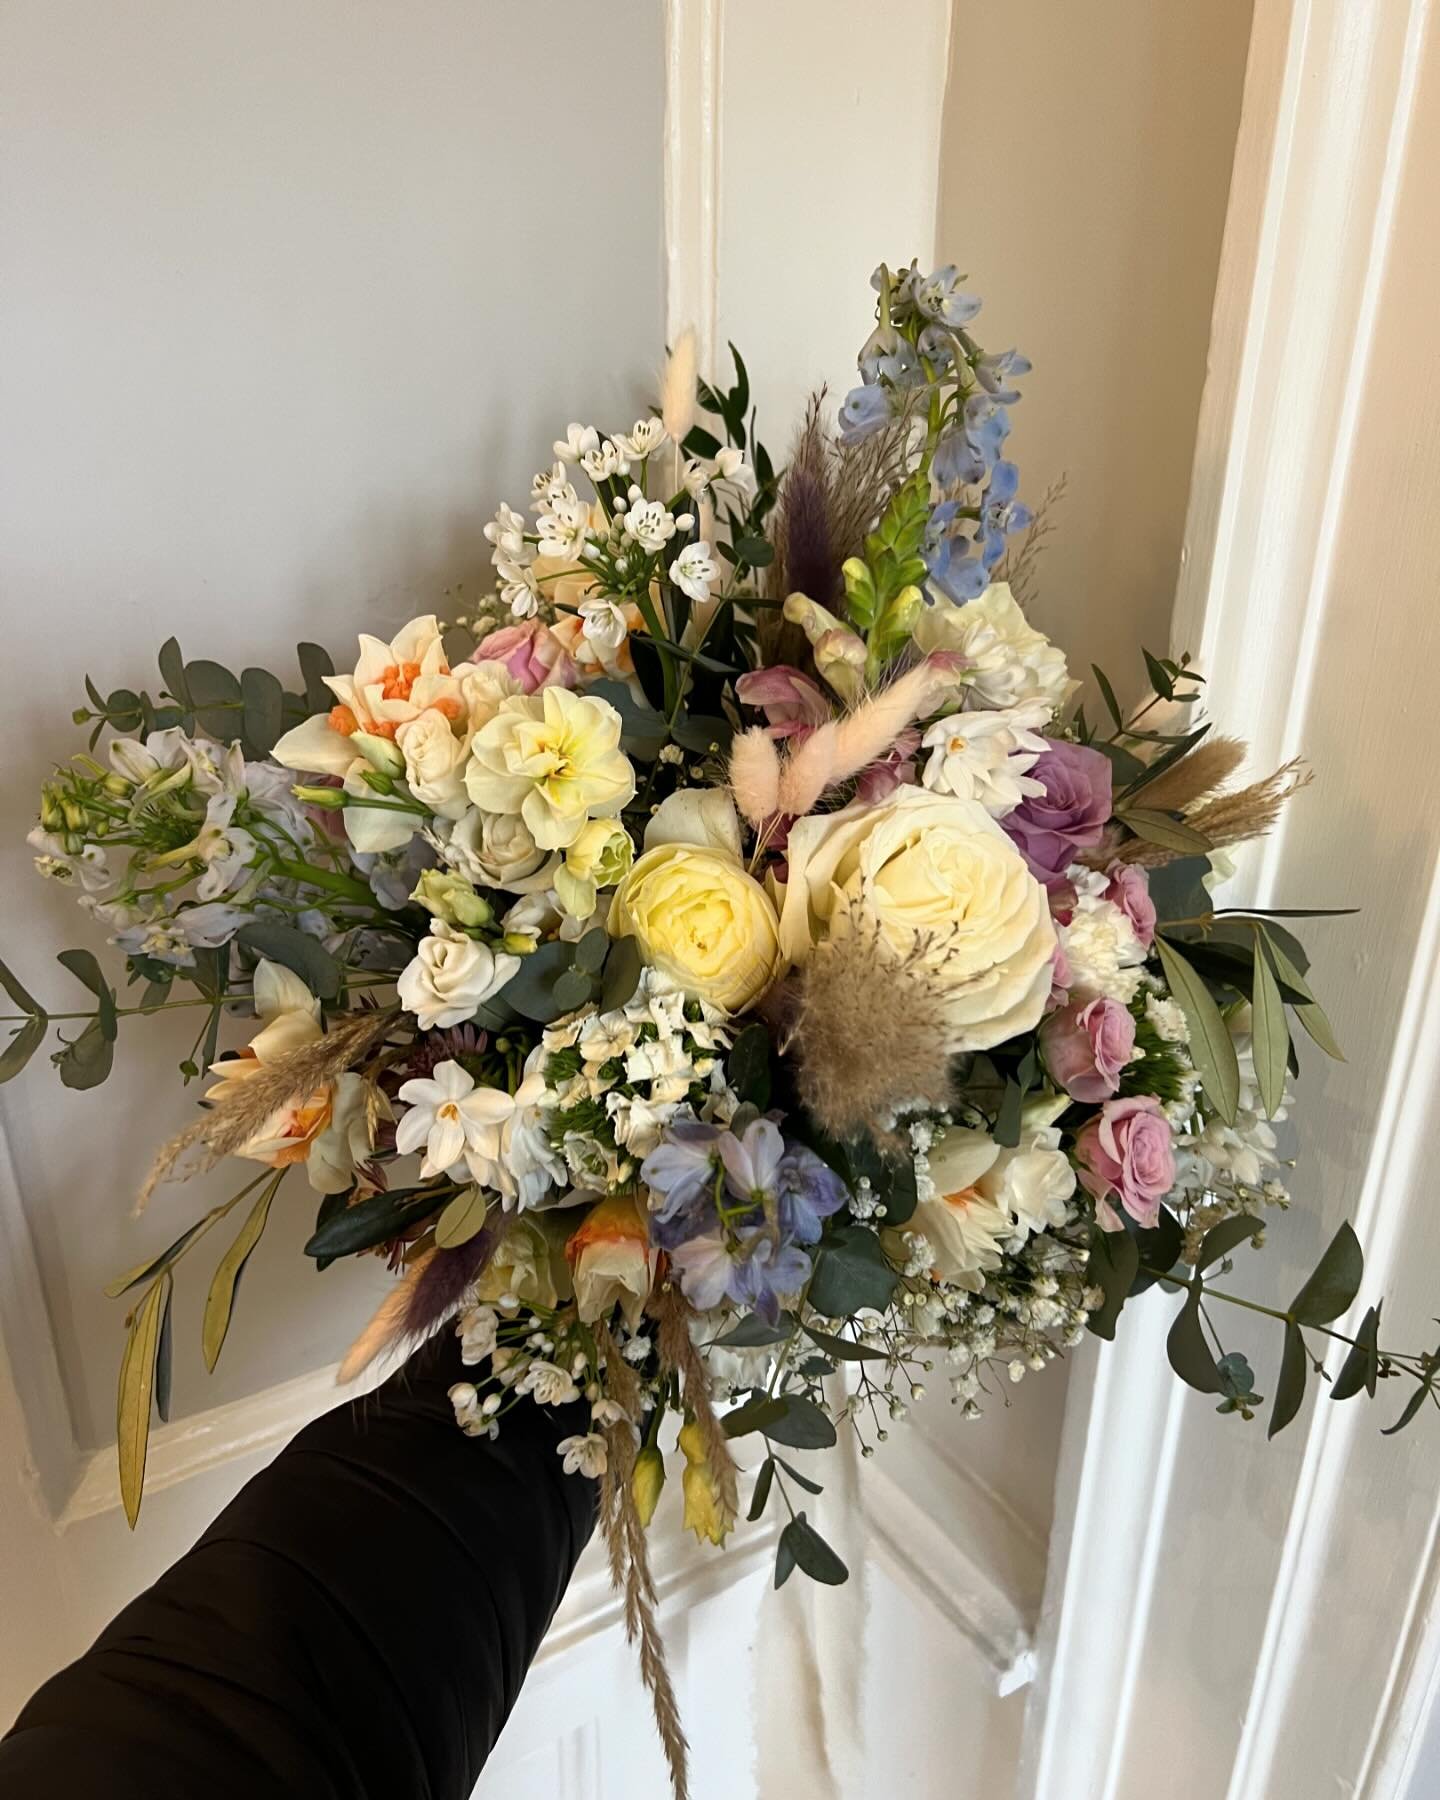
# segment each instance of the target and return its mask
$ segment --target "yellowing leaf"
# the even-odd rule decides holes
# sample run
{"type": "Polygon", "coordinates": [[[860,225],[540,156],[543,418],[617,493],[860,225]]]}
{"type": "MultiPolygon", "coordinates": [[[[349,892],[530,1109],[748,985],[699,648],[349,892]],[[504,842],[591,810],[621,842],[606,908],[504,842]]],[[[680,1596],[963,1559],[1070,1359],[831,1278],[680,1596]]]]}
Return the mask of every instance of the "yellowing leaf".
{"type": "Polygon", "coordinates": [[[281,1169],[270,1179],[253,1206],[240,1231],[218,1265],[207,1295],[202,1328],[202,1350],[207,1370],[213,1372],[227,1334],[235,1295],[244,1266],[265,1229],[271,1204],[285,1173],[281,1169]]]}
{"type": "Polygon", "coordinates": [[[134,1312],[120,1369],[117,1398],[117,1446],[121,1495],[127,1519],[132,1530],[138,1518],[146,1463],[157,1358],[163,1321],[171,1300],[172,1278],[167,1269],[147,1291],[134,1312]]]}

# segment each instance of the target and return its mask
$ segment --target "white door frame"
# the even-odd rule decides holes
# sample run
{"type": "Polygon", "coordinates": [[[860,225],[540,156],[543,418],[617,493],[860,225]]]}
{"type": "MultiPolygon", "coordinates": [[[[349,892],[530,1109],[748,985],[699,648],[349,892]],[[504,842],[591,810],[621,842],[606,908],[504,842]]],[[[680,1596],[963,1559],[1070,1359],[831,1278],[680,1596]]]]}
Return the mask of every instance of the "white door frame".
{"type": "MultiPolygon", "coordinates": [[[[1420,1531],[1414,1579],[1382,1599],[1393,1657],[1381,1676],[1344,1694],[1308,1678],[1316,1635],[1343,1629],[1346,1603],[1366,1609],[1366,1565],[1334,1571],[1344,1526],[1353,1531],[1364,1480],[1386,1480],[1377,1452],[1403,1482],[1409,1453],[1374,1441],[1383,1418],[1313,1396],[1284,1439],[1223,1445],[1219,1455],[1251,1458],[1231,1506],[1265,1522],[1234,1554],[1243,1584],[1258,1591],[1263,1627],[1225,1698],[1237,1697],[1205,1772],[1156,1770],[1137,1720],[1157,1699],[1183,1747],[1186,1708],[1220,1707],[1196,1668],[1158,1667],[1157,1617],[1187,1610],[1213,1574],[1197,1559],[1207,1537],[1222,1542],[1230,1518],[1213,1510],[1186,1529],[1201,1400],[1175,1381],[1163,1345],[1174,1309],[1158,1296],[1135,1305],[1114,1346],[1087,1349],[1072,1373],[1051,1564],[1021,1790],[1037,1800],[1107,1800],[1151,1790],[1248,1800],[1343,1792],[1377,1799],[1406,1793],[1411,1740],[1440,1676],[1440,1570],[1435,1553],[1437,1514],[1420,1531]],[[1312,1708],[1366,1707],[1370,1739],[1355,1768],[1301,1771],[1292,1744],[1312,1708]]],[[[1322,647],[1346,490],[1424,59],[1437,55],[1429,0],[1257,0],[1172,639],[1199,656],[1220,725],[1250,740],[1258,773],[1300,752],[1322,647]]],[[[1399,1279],[1402,1240],[1412,1257],[1436,1246],[1422,1212],[1434,1204],[1417,1176],[1428,1096],[1440,1071],[1440,863],[1412,938],[1390,948],[1404,990],[1384,1092],[1365,1127],[1377,1147],[1362,1191],[1327,1205],[1321,1242],[1347,1210],[1367,1247],[1369,1299],[1399,1279]]],[[[1284,905],[1286,828],[1246,852],[1236,886],[1254,905],[1284,905]]],[[[1292,1274],[1278,1242],[1300,1213],[1301,1191],[1293,1215],[1277,1224],[1265,1265],[1287,1293],[1292,1274]]]]}

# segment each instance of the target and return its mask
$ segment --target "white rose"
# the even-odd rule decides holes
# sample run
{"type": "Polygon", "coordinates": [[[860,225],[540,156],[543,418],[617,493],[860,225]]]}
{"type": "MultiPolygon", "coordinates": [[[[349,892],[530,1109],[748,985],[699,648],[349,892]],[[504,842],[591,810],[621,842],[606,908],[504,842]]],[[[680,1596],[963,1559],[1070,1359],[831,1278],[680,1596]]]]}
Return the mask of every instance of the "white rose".
{"type": "Polygon", "coordinates": [[[439,816],[458,820],[470,806],[462,775],[469,756],[468,738],[457,738],[448,718],[440,710],[429,709],[398,729],[394,740],[404,759],[406,781],[415,797],[439,816]]]}
{"type": "Polygon", "coordinates": [[[1049,713],[1060,709],[1078,685],[1069,679],[1064,654],[1029,624],[1006,583],[993,584],[975,600],[959,605],[940,598],[922,610],[913,635],[918,646],[927,653],[938,650],[959,651],[967,660],[968,689],[975,705],[1002,710],[1041,700],[1049,713]]]}
{"type": "Polygon", "coordinates": [[[520,957],[497,953],[437,918],[431,922],[430,934],[419,944],[417,954],[400,976],[396,986],[402,1005],[415,1016],[422,1031],[455,1026],[472,1018],[477,1008],[507,982],[520,966],[520,957]]]}
{"type": "Polygon", "coordinates": [[[1051,987],[1051,962],[1056,940],[1045,893],[1005,834],[978,803],[905,786],[879,806],[852,805],[840,812],[803,818],[791,829],[787,847],[789,875],[780,922],[781,953],[791,962],[802,962],[832,930],[876,928],[897,955],[920,954],[946,999],[953,1051],[986,1049],[1038,1024],[1051,987]]]}
{"type": "Polygon", "coordinates": [[[477,886],[494,887],[519,894],[547,889],[560,858],[539,849],[523,819],[517,814],[494,814],[472,807],[440,841],[440,849],[445,862],[477,886]]]}
{"type": "Polygon", "coordinates": [[[458,666],[454,672],[459,688],[461,702],[465,709],[465,735],[467,743],[470,737],[499,712],[502,702],[508,697],[521,691],[519,683],[501,661],[492,659],[458,666]]]}

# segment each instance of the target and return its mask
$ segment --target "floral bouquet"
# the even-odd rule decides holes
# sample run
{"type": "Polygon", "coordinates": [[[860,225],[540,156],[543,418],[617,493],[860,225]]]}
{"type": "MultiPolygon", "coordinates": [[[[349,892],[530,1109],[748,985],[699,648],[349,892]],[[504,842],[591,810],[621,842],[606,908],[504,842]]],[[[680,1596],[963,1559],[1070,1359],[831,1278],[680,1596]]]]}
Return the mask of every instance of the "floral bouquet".
{"type": "MultiPolygon", "coordinates": [[[[669,355],[656,412],[613,434],[572,423],[533,483],[528,514],[502,505],[489,527],[497,591],[458,619],[416,618],[339,675],[318,646],[299,646],[300,686],[161,649],[159,694],[88,687],[91,745],[46,782],[33,843],[41,873],[69,886],[125,957],[127,1003],[87,949],[60,958],[92,1000],[52,1058],[71,1088],[105,1080],[122,1018],[191,1006],[200,1026],[183,1075],[208,1082],[195,1121],[161,1149],[141,1191],[231,1156],[259,1170],[236,1194],[112,1285],[131,1296],[118,1406],[121,1493],[135,1521],[152,1406],[165,1416],[173,1272],[223,1218],[240,1220],[209,1285],[201,1349],[214,1367],[241,1274],[280,1192],[319,1199],[310,1257],[384,1257],[396,1283],[340,1373],[448,1327],[475,1374],[450,1392],[459,1429],[494,1436],[517,1405],[587,1402],[590,1427],[560,1444],[566,1470],[600,1483],[600,1516],[680,1793],[685,1751],[655,1627],[645,1546],[677,1420],[685,1524],[718,1546],[738,1521],[742,1465],[752,1474],[747,1517],[783,1508],[775,1578],[846,1579],[815,1518],[821,1486],[787,1459],[850,1438],[866,1456],[937,1366],[967,1417],[994,1386],[1043,1369],[1088,1332],[1112,1339],[1128,1301],[1152,1285],[1182,1298],[1168,1341],[1176,1375],[1246,1421],[1263,1405],[1246,1357],[1222,1346],[1213,1280],[1287,1202],[1276,1136],[1297,1067],[1292,1021],[1327,1055],[1340,1055],[1298,942],[1276,916],[1216,905],[1211,889],[1228,847],[1268,829],[1302,776],[1294,766],[1239,785],[1244,746],[1193,720],[1203,682],[1188,662],[1145,654],[1150,695],[1129,712],[1097,669],[1104,719],[1077,709],[1064,655],[1024,615],[1045,524],[1023,505],[1005,445],[1024,358],[983,351],[970,330],[979,305],[950,266],[875,273],[879,316],[833,430],[817,395],[780,471],[757,440],[744,362],[726,390],[697,378],[691,339],[669,355]]],[[[1344,1225],[1290,1306],[1266,1308],[1284,1327],[1268,1430],[1284,1427],[1362,1280],[1360,1245],[1344,1225]]],[[[1329,1385],[1335,1400],[1410,1376],[1404,1425],[1432,1392],[1440,1358],[1382,1349],[1372,1306],[1329,1385]]],[[[2,967],[15,1012],[0,1079],[20,1071],[54,1021],[2,967]]]]}

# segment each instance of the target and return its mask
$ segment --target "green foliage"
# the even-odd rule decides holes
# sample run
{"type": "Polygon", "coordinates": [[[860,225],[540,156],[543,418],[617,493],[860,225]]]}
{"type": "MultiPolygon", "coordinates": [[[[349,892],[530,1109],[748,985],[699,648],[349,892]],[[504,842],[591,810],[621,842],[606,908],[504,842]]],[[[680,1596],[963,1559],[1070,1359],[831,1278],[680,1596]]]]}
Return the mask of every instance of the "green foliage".
{"type": "Polygon", "coordinates": [[[244,1269],[267,1224],[271,1205],[287,1171],[279,1169],[266,1183],[235,1239],[217,1267],[207,1295],[202,1324],[202,1351],[208,1372],[213,1372],[225,1341],[236,1295],[244,1269]]]}
{"type": "Polygon", "coordinates": [[[1091,1280],[1102,1289],[1104,1296],[1102,1306],[1088,1315],[1087,1328],[1095,1335],[1108,1341],[1114,1340],[1117,1319],[1126,1299],[1132,1290],[1139,1269],[1140,1253],[1137,1241],[1128,1231],[1108,1232],[1095,1225],[1091,1230],[1087,1271],[1091,1280]]]}
{"type": "Polygon", "coordinates": [[[51,1055],[64,1086],[77,1090],[88,1090],[103,1083],[111,1071],[118,1026],[115,990],[107,983],[96,957],[87,950],[66,950],[56,959],[97,998],[97,1012],[76,1039],[51,1055]]]}
{"type": "Polygon", "coordinates": [[[740,1100],[764,1111],[770,1104],[772,1085],[770,1036],[765,1024],[754,1020],[738,1033],[726,1057],[726,1071],[729,1084],[740,1100]]]}
{"type": "Polygon", "coordinates": [[[453,1196],[453,1184],[380,1193],[336,1211],[321,1221],[303,1249],[307,1256],[332,1260],[376,1247],[434,1215],[453,1196]]]}
{"type": "Polygon", "coordinates": [[[151,1415],[156,1397],[162,1339],[166,1335],[173,1280],[167,1268],[151,1286],[127,1320],[127,1336],[120,1367],[117,1396],[117,1444],[122,1501],[128,1522],[132,1530],[138,1517],[147,1455],[151,1415]]]}
{"type": "Polygon", "coordinates": [[[1200,1309],[1203,1289],[1198,1277],[1188,1290],[1185,1301],[1172,1326],[1167,1338],[1167,1355],[1173,1370],[1188,1385],[1204,1393],[1222,1392],[1222,1382],[1204,1332],[1200,1309]]]}
{"type": "Polygon", "coordinates": [[[28,1016],[13,1034],[10,1042],[0,1054],[0,1084],[12,1079],[25,1068],[46,1037],[49,1025],[48,1016],[4,963],[0,961],[0,987],[14,1004],[28,1016]]]}
{"type": "Polygon", "coordinates": [[[807,1337],[819,1348],[832,1358],[842,1361],[887,1361],[887,1353],[883,1350],[821,1331],[809,1325],[802,1326],[807,1337]]]}
{"type": "Polygon", "coordinates": [[[1154,940],[1171,992],[1185,1014],[1190,1034],[1190,1048],[1205,1092],[1220,1117],[1229,1125],[1235,1122],[1239,1097],[1239,1069],[1235,1048],[1226,1023],[1202,979],[1175,945],[1159,934],[1154,940]]]}
{"type": "Polygon", "coordinates": [[[270,919],[256,919],[242,926],[235,939],[241,949],[280,965],[297,975],[317,998],[332,1002],[341,995],[344,979],[342,967],[317,939],[292,927],[270,919]]]}
{"type": "Polygon", "coordinates": [[[1196,1268],[1200,1274],[1223,1259],[1242,1242],[1254,1240],[1264,1229],[1264,1220],[1249,1214],[1237,1214],[1222,1221],[1207,1232],[1201,1242],[1196,1268]]]}
{"type": "Polygon", "coordinates": [[[833,1231],[822,1241],[808,1295],[810,1304],[818,1313],[831,1318],[846,1318],[865,1308],[882,1310],[888,1305],[900,1277],[885,1257],[876,1234],[858,1225],[845,1225],[833,1231]]]}
{"type": "Polygon", "coordinates": [[[1348,1310],[1359,1290],[1363,1276],[1363,1251],[1350,1223],[1343,1222],[1313,1272],[1289,1307],[1290,1316],[1301,1325],[1327,1325],[1348,1310]]]}
{"type": "Polygon", "coordinates": [[[1381,1303],[1368,1308],[1359,1328],[1356,1338],[1332,1386],[1330,1396],[1332,1400],[1342,1400],[1352,1397],[1363,1388],[1371,1399],[1375,1397],[1380,1361],[1378,1339],[1381,1303]]]}
{"type": "Polygon", "coordinates": [[[757,1314],[747,1314],[723,1334],[711,1341],[718,1346],[740,1348],[760,1347],[786,1341],[793,1333],[793,1324],[783,1315],[780,1323],[771,1326],[757,1314]]]}
{"type": "Polygon", "coordinates": [[[802,1510],[788,1523],[782,1532],[778,1547],[774,1585],[779,1589],[796,1567],[815,1581],[828,1585],[841,1585],[849,1578],[847,1567],[809,1522],[802,1510]]]}
{"type": "Polygon", "coordinates": [[[1299,1326],[1292,1321],[1285,1324],[1281,1364],[1266,1438],[1272,1439],[1291,1422],[1298,1412],[1303,1400],[1309,1362],[1309,1358],[1299,1326]]]}

